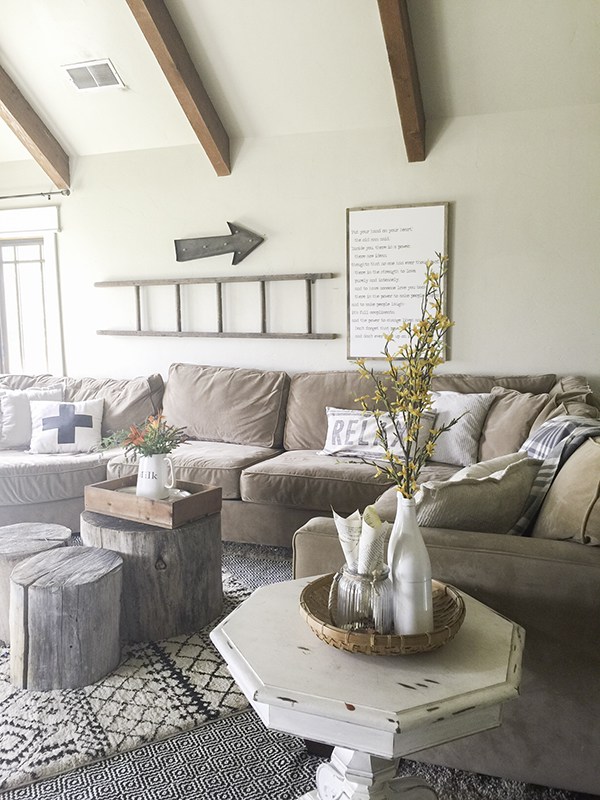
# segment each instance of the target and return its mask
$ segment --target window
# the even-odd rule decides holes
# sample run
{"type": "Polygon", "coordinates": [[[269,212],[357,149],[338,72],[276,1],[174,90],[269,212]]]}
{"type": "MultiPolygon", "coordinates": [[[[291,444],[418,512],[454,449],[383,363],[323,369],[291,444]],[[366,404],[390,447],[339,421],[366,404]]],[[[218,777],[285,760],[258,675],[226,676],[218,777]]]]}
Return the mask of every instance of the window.
{"type": "Polygon", "coordinates": [[[32,230],[32,226],[56,226],[56,208],[50,207],[46,209],[25,209],[20,211],[0,212],[0,372],[39,374],[49,372],[62,375],[64,361],[54,231],[32,230]],[[54,212],[37,214],[31,212],[54,212]]]}

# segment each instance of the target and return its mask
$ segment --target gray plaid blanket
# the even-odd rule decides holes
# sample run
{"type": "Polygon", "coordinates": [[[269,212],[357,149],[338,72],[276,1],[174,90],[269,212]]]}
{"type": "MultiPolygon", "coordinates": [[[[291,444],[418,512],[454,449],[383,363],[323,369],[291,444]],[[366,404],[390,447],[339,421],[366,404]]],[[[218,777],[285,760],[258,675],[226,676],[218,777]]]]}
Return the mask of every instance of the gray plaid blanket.
{"type": "Polygon", "coordinates": [[[526,450],[531,457],[540,457],[535,455],[545,452],[548,442],[554,442],[552,448],[543,460],[521,517],[509,533],[513,535],[527,535],[535,519],[545,497],[554,479],[565,462],[587,438],[600,435],[600,421],[583,417],[563,416],[554,420],[549,421],[540,427],[537,439],[534,437],[523,445],[522,450],[526,450]]]}

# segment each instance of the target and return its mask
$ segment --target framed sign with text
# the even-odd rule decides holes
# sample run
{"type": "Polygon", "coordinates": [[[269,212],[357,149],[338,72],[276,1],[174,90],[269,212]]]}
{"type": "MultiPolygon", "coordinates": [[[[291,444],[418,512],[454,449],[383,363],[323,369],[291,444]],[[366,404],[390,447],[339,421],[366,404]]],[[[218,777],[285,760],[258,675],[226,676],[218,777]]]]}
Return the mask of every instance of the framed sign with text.
{"type": "Polygon", "coordinates": [[[448,202],[426,204],[347,209],[347,329],[348,358],[382,358],[385,335],[405,321],[419,320],[421,315],[421,301],[424,291],[425,264],[428,260],[436,262],[436,252],[447,255],[448,202]]]}

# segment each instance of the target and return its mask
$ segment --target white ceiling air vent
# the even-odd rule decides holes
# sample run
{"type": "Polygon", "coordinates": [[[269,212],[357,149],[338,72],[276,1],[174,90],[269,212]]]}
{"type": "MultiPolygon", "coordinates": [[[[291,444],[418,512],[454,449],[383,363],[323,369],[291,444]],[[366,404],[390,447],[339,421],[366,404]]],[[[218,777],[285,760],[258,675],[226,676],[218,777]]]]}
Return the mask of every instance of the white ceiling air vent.
{"type": "Polygon", "coordinates": [[[82,90],[102,88],[111,88],[118,87],[123,88],[124,84],[109,59],[96,60],[67,65],[64,67],[71,81],[78,90],[82,90]]]}

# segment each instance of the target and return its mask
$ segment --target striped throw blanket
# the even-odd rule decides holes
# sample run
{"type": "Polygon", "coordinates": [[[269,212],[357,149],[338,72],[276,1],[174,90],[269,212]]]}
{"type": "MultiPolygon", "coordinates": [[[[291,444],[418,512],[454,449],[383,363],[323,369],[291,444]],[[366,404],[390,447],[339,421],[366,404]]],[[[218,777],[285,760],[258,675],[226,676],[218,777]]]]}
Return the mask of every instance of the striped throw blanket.
{"type": "Polygon", "coordinates": [[[515,535],[527,535],[534,521],[546,495],[554,479],[562,466],[578,447],[589,437],[600,436],[600,421],[584,417],[562,416],[544,423],[533,436],[525,442],[521,449],[527,452],[530,457],[543,460],[521,517],[509,533],[515,535]]]}

